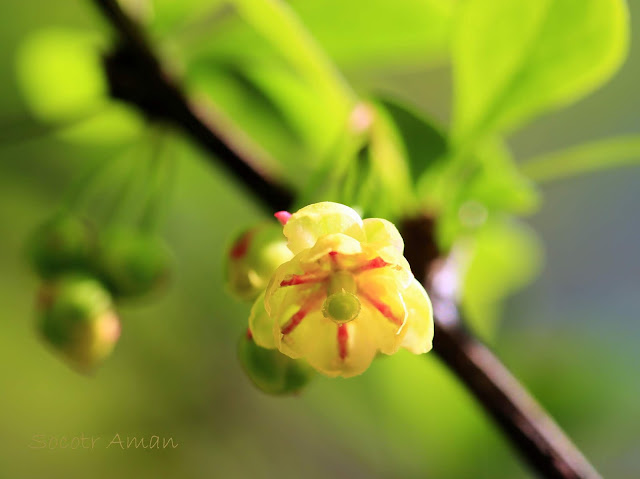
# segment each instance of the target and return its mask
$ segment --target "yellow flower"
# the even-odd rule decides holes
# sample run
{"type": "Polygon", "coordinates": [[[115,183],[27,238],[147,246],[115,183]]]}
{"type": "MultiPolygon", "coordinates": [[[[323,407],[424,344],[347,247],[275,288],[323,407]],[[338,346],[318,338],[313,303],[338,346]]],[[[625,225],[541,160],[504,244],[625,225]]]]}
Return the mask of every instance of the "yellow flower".
{"type": "Polygon", "coordinates": [[[318,371],[328,376],[355,376],[365,371],[378,353],[393,354],[403,347],[416,354],[426,353],[432,348],[433,324],[430,300],[420,283],[415,279],[403,254],[403,240],[393,224],[383,219],[374,218],[362,220],[352,208],[336,203],[324,202],[307,206],[285,219],[284,234],[288,240],[288,247],[295,256],[276,270],[264,294],[257,299],[250,316],[250,328],[256,343],[265,348],[276,349],[293,358],[303,358],[318,371]]]}

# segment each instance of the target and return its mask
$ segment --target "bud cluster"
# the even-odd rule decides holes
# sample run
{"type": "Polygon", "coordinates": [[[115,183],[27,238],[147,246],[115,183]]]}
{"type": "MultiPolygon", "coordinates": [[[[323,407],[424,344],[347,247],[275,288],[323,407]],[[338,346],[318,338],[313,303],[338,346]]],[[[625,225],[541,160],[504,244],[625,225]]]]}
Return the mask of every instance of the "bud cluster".
{"type": "Polygon", "coordinates": [[[120,333],[120,322],[114,305],[117,300],[141,297],[159,289],[168,277],[170,268],[170,252],[160,238],[137,230],[121,228],[106,231],[102,234],[87,220],[71,213],[64,213],[57,216],[37,228],[28,244],[28,253],[32,267],[43,281],[37,301],[38,329],[43,339],[73,367],[82,372],[90,372],[112,353],[120,333]]]}

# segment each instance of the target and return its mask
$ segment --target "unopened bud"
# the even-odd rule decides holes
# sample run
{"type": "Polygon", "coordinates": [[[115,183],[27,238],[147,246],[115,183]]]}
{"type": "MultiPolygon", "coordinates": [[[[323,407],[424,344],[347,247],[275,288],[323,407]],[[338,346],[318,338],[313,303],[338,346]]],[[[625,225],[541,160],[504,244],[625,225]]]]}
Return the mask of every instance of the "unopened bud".
{"type": "Polygon", "coordinates": [[[265,393],[273,395],[285,395],[299,393],[316,373],[304,360],[291,358],[281,353],[276,349],[265,349],[255,344],[249,332],[241,338],[238,345],[238,356],[243,369],[253,384],[259,389],[265,393]]]}
{"type": "Polygon", "coordinates": [[[107,232],[101,241],[97,257],[97,269],[104,282],[113,294],[118,297],[132,297],[144,295],[160,287],[169,277],[171,261],[171,253],[162,238],[134,230],[118,229],[107,232]]]}
{"type": "Polygon", "coordinates": [[[66,275],[42,287],[38,300],[38,309],[39,317],[38,328],[44,339],[56,350],[76,369],[82,372],[89,372],[102,362],[112,351],[120,335],[120,322],[113,308],[111,297],[106,289],[96,280],[88,277],[75,275],[66,275]]]}
{"type": "Polygon", "coordinates": [[[254,300],[266,287],[272,275],[276,268],[293,257],[287,246],[286,240],[282,232],[282,227],[273,222],[269,222],[257,226],[241,234],[234,242],[228,254],[226,264],[226,280],[231,293],[244,300],[254,300]]]}
{"type": "Polygon", "coordinates": [[[57,217],[45,223],[35,230],[28,244],[28,254],[33,267],[42,278],[48,279],[64,272],[79,271],[86,271],[89,267],[89,258],[95,243],[95,235],[87,223],[78,217],[70,215],[57,217]]]}

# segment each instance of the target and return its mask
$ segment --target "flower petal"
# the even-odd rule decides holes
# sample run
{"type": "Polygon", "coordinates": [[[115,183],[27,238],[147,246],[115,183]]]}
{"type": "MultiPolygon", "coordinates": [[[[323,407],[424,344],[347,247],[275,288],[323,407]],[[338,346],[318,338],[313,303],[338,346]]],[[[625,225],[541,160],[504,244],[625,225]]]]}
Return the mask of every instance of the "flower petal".
{"type": "Polygon", "coordinates": [[[406,327],[407,331],[402,343],[403,347],[415,354],[422,354],[431,350],[434,333],[434,326],[432,314],[432,306],[429,298],[423,287],[418,281],[414,279],[410,286],[403,293],[403,295],[408,312],[407,324],[406,327]]]}
{"type": "Polygon", "coordinates": [[[368,270],[358,274],[356,279],[358,287],[358,296],[362,296],[364,301],[370,304],[384,315],[386,315],[387,319],[400,327],[406,322],[407,311],[403,299],[400,293],[405,289],[405,283],[410,281],[405,270],[387,266],[388,267],[368,270]]]}
{"type": "Polygon", "coordinates": [[[327,271],[331,269],[331,261],[327,259],[327,261],[318,261],[330,253],[337,253],[344,256],[350,256],[362,254],[362,246],[360,242],[350,236],[338,233],[325,236],[319,239],[313,247],[300,253],[300,260],[302,268],[306,271],[317,269],[325,268],[327,271]]]}
{"type": "Polygon", "coordinates": [[[379,258],[390,265],[383,269],[390,269],[396,271],[397,278],[400,289],[403,289],[407,287],[413,279],[413,275],[406,259],[395,247],[391,246],[376,247],[375,245],[365,244],[363,246],[364,254],[369,260],[379,258]]]}
{"type": "Polygon", "coordinates": [[[324,317],[319,308],[305,316],[303,320],[298,323],[296,327],[288,331],[282,332],[295,313],[293,310],[289,311],[288,317],[283,317],[278,324],[274,324],[275,332],[281,334],[277,335],[276,342],[278,348],[282,353],[294,358],[303,358],[315,357],[317,363],[321,363],[331,357],[337,355],[335,338],[336,324],[332,321],[324,317]]]}
{"type": "Polygon", "coordinates": [[[329,202],[321,202],[304,207],[292,215],[283,229],[284,234],[288,240],[288,247],[295,254],[307,248],[311,248],[320,237],[335,233],[345,233],[360,241],[364,240],[364,233],[362,229],[362,219],[353,209],[341,204],[329,202]]]}
{"type": "Polygon", "coordinates": [[[283,282],[291,281],[295,277],[303,277],[306,273],[303,269],[300,263],[300,255],[298,255],[291,260],[279,266],[274,273],[266,289],[265,298],[265,306],[266,310],[269,314],[273,314],[274,305],[281,303],[287,293],[294,289],[300,292],[304,291],[316,283],[310,280],[311,278],[307,276],[308,281],[304,281],[296,284],[292,282],[292,286],[282,286],[283,282]]]}
{"type": "Polygon", "coordinates": [[[273,321],[265,310],[264,301],[265,293],[263,292],[256,300],[252,307],[249,319],[249,328],[256,344],[267,349],[272,349],[276,348],[276,345],[273,333],[273,321]]]}
{"type": "Polygon", "coordinates": [[[371,330],[357,327],[354,322],[340,325],[326,318],[319,312],[314,312],[303,320],[296,329],[287,335],[282,335],[279,347],[281,352],[293,358],[305,358],[309,364],[320,372],[330,377],[342,376],[349,377],[360,374],[367,369],[377,353],[378,349],[371,330]]]}
{"type": "Polygon", "coordinates": [[[390,355],[395,353],[400,349],[405,333],[406,328],[400,327],[386,317],[376,308],[366,301],[363,301],[361,312],[357,319],[353,321],[353,326],[361,337],[369,337],[374,343],[377,350],[385,354],[390,355]]]}
{"type": "Polygon", "coordinates": [[[341,338],[340,332],[336,331],[336,342],[339,354],[337,360],[333,362],[330,366],[334,368],[331,373],[324,374],[346,377],[352,377],[361,374],[366,371],[375,357],[379,350],[375,333],[371,329],[359,327],[354,320],[352,322],[342,325],[346,334],[341,338]],[[345,350],[340,352],[341,342],[345,350]]]}
{"type": "Polygon", "coordinates": [[[368,243],[383,246],[391,246],[394,248],[401,254],[403,253],[404,245],[403,239],[395,226],[390,222],[384,219],[378,218],[370,218],[363,220],[363,227],[366,237],[368,243]]]}

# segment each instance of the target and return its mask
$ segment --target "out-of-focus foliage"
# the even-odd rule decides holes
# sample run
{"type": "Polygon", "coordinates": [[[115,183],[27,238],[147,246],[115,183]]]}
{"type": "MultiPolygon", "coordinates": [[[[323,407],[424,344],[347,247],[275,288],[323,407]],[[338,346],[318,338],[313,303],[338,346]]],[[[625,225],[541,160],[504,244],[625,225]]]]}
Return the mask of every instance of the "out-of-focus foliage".
{"type": "Polygon", "coordinates": [[[463,3],[457,14],[452,51],[456,93],[454,133],[459,140],[464,141],[498,130],[512,129],[535,115],[578,99],[602,84],[617,70],[625,57],[628,43],[626,6],[623,0],[535,0],[516,2],[508,0],[471,0],[463,3]]]}
{"type": "Polygon", "coordinates": [[[195,47],[185,49],[189,58],[187,79],[194,89],[204,91],[219,110],[245,135],[251,136],[281,165],[298,170],[297,174],[288,174],[289,179],[300,179],[300,173],[309,173],[318,160],[332,147],[344,125],[354,104],[354,98],[335,68],[287,5],[279,1],[262,0],[258,1],[234,1],[221,26],[195,47]]]}
{"type": "Polygon", "coordinates": [[[477,332],[487,339],[494,337],[498,321],[501,317],[504,302],[507,297],[531,281],[539,271],[541,256],[541,248],[536,238],[529,229],[520,224],[502,219],[493,219],[483,226],[473,238],[459,245],[460,250],[455,253],[461,256],[463,275],[463,291],[462,306],[468,320],[477,332]]]}
{"type": "Polygon", "coordinates": [[[386,0],[374,0],[367,2],[366,7],[360,2],[344,2],[340,0],[291,0],[291,5],[313,36],[330,56],[340,67],[348,70],[361,69],[380,69],[405,65],[426,64],[433,61],[444,60],[447,52],[450,32],[455,4],[455,0],[406,0],[399,2],[390,2],[386,0]]]}
{"type": "Polygon", "coordinates": [[[107,93],[107,86],[101,67],[99,53],[100,44],[105,45],[99,36],[92,32],[84,32],[61,29],[39,31],[25,41],[18,53],[16,71],[20,84],[23,88],[26,100],[35,114],[46,120],[53,121],[62,121],[76,119],[78,115],[91,113],[107,93]]]}
{"type": "MultiPolygon", "coordinates": [[[[562,227],[571,246],[556,252],[555,273],[527,309],[521,305],[503,330],[497,329],[504,298],[531,279],[540,268],[538,241],[511,216],[532,213],[541,204],[533,183],[637,160],[634,138],[546,155],[520,168],[500,135],[586,95],[614,74],[626,51],[627,20],[623,1],[381,0],[315,1],[120,0],[149,30],[152,42],[212,121],[300,191],[306,203],[326,199],[348,202],[372,216],[393,216],[420,209],[438,217],[441,247],[467,254],[462,302],[474,328],[490,340],[607,476],[635,478],[638,426],[632,340],[608,321],[629,302],[631,286],[617,276],[635,257],[610,266],[606,283],[615,284],[609,297],[580,292],[581,282],[568,272],[572,250],[588,253],[585,238],[599,237],[613,256],[622,239],[619,227],[632,232],[630,218],[588,210],[576,202],[560,220],[548,208],[535,217],[557,241],[562,227]],[[347,86],[342,75],[371,78],[376,71],[386,72],[413,103],[427,98],[427,83],[445,98],[448,85],[422,70],[445,61],[453,64],[454,128],[430,118],[447,118],[447,110],[425,113],[356,84],[347,86]],[[352,112],[363,101],[373,105],[373,122],[353,128],[352,112]],[[580,218],[590,226],[584,238],[573,238],[569,230],[580,218]],[[574,291],[563,303],[558,300],[559,291],[574,291]],[[544,314],[559,324],[542,326],[544,314]],[[601,330],[593,326],[605,316],[608,322],[601,330]]],[[[148,138],[139,134],[144,125],[137,113],[104,97],[104,80],[94,68],[111,41],[86,2],[3,2],[0,7],[7,47],[0,50],[6,79],[18,65],[17,85],[2,84],[0,102],[9,117],[17,111],[59,130],[52,136],[19,145],[4,145],[0,165],[0,216],[4,227],[0,240],[0,289],[3,317],[0,353],[6,367],[0,383],[1,476],[38,477],[64,470],[67,477],[81,477],[89,467],[98,478],[170,474],[182,477],[299,477],[301,470],[309,477],[528,477],[497,433],[453,377],[437,362],[403,355],[378,361],[365,376],[346,381],[317,380],[301,398],[270,400],[252,390],[235,359],[235,338],[246,329],[247,307],[227,299],[220,277],[225,247],[233,232],[260,218],[257,207],[227,177],[207,168],[195,147],[173,137],[163,148],[183,161],[166,231],[177,258],[175,287],[146,308],[123,308],[124,333],[111,360],[90,383],[74,376],[50,358],[33,336],[31,300],[36,287],[17,254],[29,232],[61,198],[70,176],[90,159],[121,155],[117,172],[104,175],[94,198],[101,208],[131,170],[146,153],[148,138]],[[27,448],[33,434],[73,434],[83,431],[102,435],[167,433],[182,442],[175,451],[40,451],[27,448]],[[87,97],[103,108],[81,122],[87,97]],[[112,145],[139,141],[124,153],[112,145]],[[70,126],[57,123],[77,116],[80,122],[70,126]]],[[[619,93],[610,91],[587,110],[569,110],[560,120],[568,138],[587,139],[587,127],[605,129],[591,112],[615,102],[621,111],[610,129],[637,128],[635,73],[632,69],[619,93]]],[[[541,151],[567,143],[558,131],[538,128],[521,134],[541,151]]],[[[618,188],[573,187],[583,202],[597,195],[602,205],[615,205],[618,188]]],[[[554,189],[556,201],[570,201],[554,189]]]]}
{"type": "Polygon", "coordinates": [[[523,164],[523,172],[534,181],[543,182],[570,177],[582,173],[598,171],[621,166],[638,164],[640,160],[640,138],[636,135],[589,143],[561,151],[549,153],[529,160],[523,164]]]}
{"type": "Polygon", "coordinates": [[[403,145],[403,155],[408,165],[411,182],[416,183],[439,163],[441,163],[448,150],[447,139],[442,128],[424,118],[420,114],[404,105],[387,99],[381,99],[380,104],[391,118],[403,145]]]}
{"type": "Polygon", "coordinates": [[[37,31],[25,40],[17,54],[16,72],[25,100],[38,120],[51,124],[59,123],[61,137],[69,140],[102,144],[127,141],[139,135],[143,125],[138,113],[121,105],[112,103],[107,97],[108,89],[100,57],[102,51],[106,48],[107,42],[96,32],[56,28],[37,31]]]}

